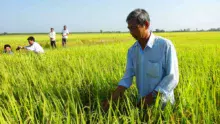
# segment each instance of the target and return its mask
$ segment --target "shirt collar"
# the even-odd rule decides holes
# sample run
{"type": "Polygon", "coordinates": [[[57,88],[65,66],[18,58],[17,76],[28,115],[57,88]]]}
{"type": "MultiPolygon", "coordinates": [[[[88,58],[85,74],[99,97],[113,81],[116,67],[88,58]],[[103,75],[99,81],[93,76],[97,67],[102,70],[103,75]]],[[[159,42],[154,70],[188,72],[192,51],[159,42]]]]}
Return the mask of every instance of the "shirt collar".
{"type": "Polygon", "coordinates": [[[149,39],[147,43],[147,46],[151,48],[153,47],[155,39],[155,35],[151,32],[150,38],[149,39]]]}
{"type": "Polygon", "coordinates": [[[28,46],[32,46],[36,44],[36,41],[33,41],[35,42],[31,45],[28,46]]]}
{"type": "MultiPolygon", "coordinates": [[[[151,32],[150,37],[146,45],[146,47],[149,46],[147,47],[152,48],[154,44],[155,38],[156,38],[154,34],[151,32]]],[[[139,45],[140,46],[139,42],[137,41],[135,44],[135,46],[139,45]]]]}

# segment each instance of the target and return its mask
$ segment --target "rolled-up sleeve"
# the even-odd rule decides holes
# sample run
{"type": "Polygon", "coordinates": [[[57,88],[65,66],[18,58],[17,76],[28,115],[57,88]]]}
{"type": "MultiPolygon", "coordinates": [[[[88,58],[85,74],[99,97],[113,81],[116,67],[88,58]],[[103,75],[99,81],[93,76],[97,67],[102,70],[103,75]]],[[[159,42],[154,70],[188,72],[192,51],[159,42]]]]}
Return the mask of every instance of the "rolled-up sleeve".
{"type": "Polygon", "coordinates": [[[25,49],[33,51],[34,50],[34,46],[32,45],[30,46],[26,46],[24,47],[25,49]]]}
{"type": "Polygon", "coordinates": [[[127,60],[126,69],[125,73],[123,77],[120,81],[118,85],[121,86],[125,86],[123,87],[129,88],[132,84],[133,77],[134,75],[134,69],[132,59],[131,50],[129,50],[127,54],[127,60]]]}
{"type": "Polygon", "coordinates": [[[160,83],[156,86],[155,90],[159,92],[165,94],[163,95],[168,95],[170,92],[174,90],[174,89],[177,85],[179,81],[179,76],[178,63],[176,51],[173,45],[171,45],[173,44],[169,45],[166,51],[166,62],[165,67],[166,65],[165,70],[165,76],[160,83]]]}

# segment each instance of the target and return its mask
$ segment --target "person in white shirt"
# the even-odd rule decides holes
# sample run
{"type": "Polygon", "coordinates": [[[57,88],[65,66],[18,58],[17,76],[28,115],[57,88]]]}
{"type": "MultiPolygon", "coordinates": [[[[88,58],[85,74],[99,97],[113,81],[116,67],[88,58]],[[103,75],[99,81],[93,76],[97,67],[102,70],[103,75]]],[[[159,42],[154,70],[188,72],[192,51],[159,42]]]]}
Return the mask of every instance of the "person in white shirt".
{"type": "Polygon", "coordinates": [[[42,47],[36,42],[35,43],[35,38],[33,36],[29,36],[31,37],[27,37],[29,38],[27,39],[29,43],[29,46],[21,47],[23,46],[18,46],[16,50],[25,49],[29,51],[32,51],[36,53],[44,53],[44,51],[42,47]]]}
{"type": "Polygon", "coordinates": [[[64,29],[62,31],[62,46],[65,47],[66,47],[66,43],[68,38],[69,32],[66,26],[67,25],[64,25],[64,29]]]}
{"type": "Polygon", "coordinates": [[[51,28],[51,32],[49,34],[51,46],[52,48],[56,48],[56,31],[55,33],[54,28],[51,28]]]}

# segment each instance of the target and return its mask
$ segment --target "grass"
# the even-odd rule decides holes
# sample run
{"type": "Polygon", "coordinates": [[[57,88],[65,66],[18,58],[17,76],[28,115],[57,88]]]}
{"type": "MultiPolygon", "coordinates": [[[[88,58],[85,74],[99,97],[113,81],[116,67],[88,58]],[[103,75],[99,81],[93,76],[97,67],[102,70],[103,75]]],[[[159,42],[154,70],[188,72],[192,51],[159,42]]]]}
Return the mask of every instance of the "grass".
{"type": "Polygon", "coordinates": [[[27,45],[27,36],[23,35],[7,36],[0,36],[0,47],[7,43],[12,45],[14,51],[13,55],[0,54],[0,122],[3,123],[142,123],[146,122],[151,123],[220,123],[220,55],[220,37],[219,32],[193,32],[189,33],[167,33],[155,34],[172,40],[175,45],[178,55],[180,74],[180,80],[175,92],[176,103],[175,106],[167,106],[163,112],[157,105],[146,110],[136,108],[134,105],[137,97],[137,90],[134,83],[131,88],[126,91],[126,97],[121,102],[111,106],[109,111],[105,114],[100,107],[100,102],[110,95],[110,94],[116,87],[125,70],[127,49],[135,42],[129,34],[84,34],[70,35],[67,48],[61,48],[61,43],[58,35],[56,44],[60,46],[56,49],[52,49],[48,46],[49,42],[47,35],[34,35],[36,39],[45,49],[46,53],[41,55],[37,55],[32,53],[18,52],[14,50],[17,45],[27,45]]]}

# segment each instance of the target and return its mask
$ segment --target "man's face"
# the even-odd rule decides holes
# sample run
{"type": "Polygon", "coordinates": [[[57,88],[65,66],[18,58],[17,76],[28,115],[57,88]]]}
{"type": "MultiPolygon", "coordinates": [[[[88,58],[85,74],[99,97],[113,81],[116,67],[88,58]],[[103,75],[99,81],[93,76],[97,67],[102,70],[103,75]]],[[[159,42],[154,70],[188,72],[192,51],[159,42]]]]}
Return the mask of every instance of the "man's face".
{"type": "Polygon", "coordinates": [[[6,52],[10,52],[11,50],[11,48],[10,47],[6,47],[5,50],[6,52]]]}
{"type": "Polygon", "coordinates": [[[55,29],[51,29],[51,32],[55,31],[53,30],[55,29]]]}
{"type": "Polygon", "coordinates": [[[135,19],[131,19],[133,20],[128,21],[128,28],[130,32],[131,35],[137,40],[142,39],[140,38],[145,38],[146,34],[144,33],[146,33],[146,29],[149,28],[145,25],[143,26],[138,24],[136,20],[135,19]]]}
{"type": "Polygon", "coordinates": [[[29,44],[32,45],[33,45],[34,41],[32,40],[28,40],[29,44]]]}
{"type": "Polygon", "coordinates": [[[64,30],[66,30],[66,26],[64,26],[64,30]]]}

